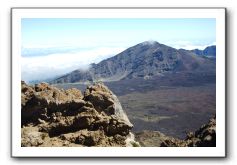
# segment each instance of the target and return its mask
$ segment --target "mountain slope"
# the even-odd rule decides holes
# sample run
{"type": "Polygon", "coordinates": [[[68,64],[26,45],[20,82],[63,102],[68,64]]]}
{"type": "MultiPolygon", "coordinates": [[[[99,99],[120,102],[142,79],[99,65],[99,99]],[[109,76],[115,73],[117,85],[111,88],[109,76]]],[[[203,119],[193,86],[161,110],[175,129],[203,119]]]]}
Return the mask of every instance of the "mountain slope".
{"type": "Polygon", "coordinates": [[[123,79],[139,78],[140,77],[145,78],[145,79],[155,75],[159,75],[168,72],[194,71],[214,71],[215,67],[215,62],[211,59],[206,58],[197,56],[195,53],[182,49],[178,50],[174,48],[161,44],[157,42],[144,42],[129,48],[115,56],[102,61],[97,64],[91,64],[90,70],[86,71],[76,70],[70,73],[51,81],[51,83],[67,83],[95,81],[117,81],[123,79]]]}

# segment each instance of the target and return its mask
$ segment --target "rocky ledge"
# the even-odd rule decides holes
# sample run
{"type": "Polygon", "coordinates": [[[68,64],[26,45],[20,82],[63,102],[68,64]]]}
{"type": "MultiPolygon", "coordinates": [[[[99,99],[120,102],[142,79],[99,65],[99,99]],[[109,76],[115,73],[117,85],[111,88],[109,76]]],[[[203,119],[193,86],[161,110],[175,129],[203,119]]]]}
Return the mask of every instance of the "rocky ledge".
{"type": "Polygon", "coordinates": [[[136,139],[140,144],[141,146],[152,147],[215,147],[216,145],[216,117],[212,118],[211,118],[207,124],[202,125],[199,129],[194,132],[189,132],[187,135],[186,139],[182,140],[175,138],[167,136],[158,131],[144,131],[136,134],[136,139]]]}
{"type": "Polygon", "coordinates": [[[131,146],[139,146],[139,143],[134,140],[134,136],[131,132],[133,125],[131,124],[118,99],[105,85],[98,83],[91,86],[88,86],[83,95],[80,90],[74,88],[66,90],[56,88],[46,83],[42,83],[32,86],[28,85],[22,81],[21,86],[21,147],[31,147],[35,146],[44,147],[56,146],[54,147],[67,146],[76,146],[80,147],[93,146],[109,147],[114,146],[124,147],[131,146]]]}

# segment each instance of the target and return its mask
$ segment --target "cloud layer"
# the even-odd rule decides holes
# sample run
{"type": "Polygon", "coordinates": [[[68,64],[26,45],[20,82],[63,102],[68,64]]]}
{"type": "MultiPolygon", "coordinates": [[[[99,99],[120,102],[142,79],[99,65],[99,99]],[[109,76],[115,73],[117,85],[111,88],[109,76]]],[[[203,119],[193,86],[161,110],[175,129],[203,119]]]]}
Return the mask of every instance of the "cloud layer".
{"type": "Polygon", "coordinates": [[[216,45],[216,42],[211,42],[203,43],[203,41],[189,42],[191,41],[185,41],[179,40],[181,41],[168,41],[167,44],[168,45],[173,47],[177,49],[182,49],[180,48],[188,50],[198,49],[203,50],[207,47],[212,45],[216,45]]]}
{"type": "MultiPolygon", "coordinates": [[[[21,65],[22,80],[29,82],[29,81],[36,80],[41,80],[48,79],[65,74],[69,72],[77,69],[81,69],[85,70],[88,69],[90,64],[93,63],[97,63],[103,60],[104,59],[111,57],[119,53],[124,50],[124,48],[108,47],[104,47],[100,48],[95,48],[90,50],[78,51],[70,51],[61,53],[45,53],[48,55],[38,56],[22,56],[21,59],[21,65]]],[[[51,52],[53,51],[50,48],[51,52]]],[[[34,53],[33,51],[32,54],[34,53]]]]}

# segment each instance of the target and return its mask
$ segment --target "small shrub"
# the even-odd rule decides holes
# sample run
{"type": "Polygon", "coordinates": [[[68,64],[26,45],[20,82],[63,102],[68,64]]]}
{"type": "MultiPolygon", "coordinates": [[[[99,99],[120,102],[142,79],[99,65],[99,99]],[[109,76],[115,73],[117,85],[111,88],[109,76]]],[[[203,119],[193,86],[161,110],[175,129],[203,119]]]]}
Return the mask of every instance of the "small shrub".
{"type": "Polygon", "coordinates": [[[133,147],[140,147],[140,145],[136,142],[129,142],[131,143],[133,147]]]}

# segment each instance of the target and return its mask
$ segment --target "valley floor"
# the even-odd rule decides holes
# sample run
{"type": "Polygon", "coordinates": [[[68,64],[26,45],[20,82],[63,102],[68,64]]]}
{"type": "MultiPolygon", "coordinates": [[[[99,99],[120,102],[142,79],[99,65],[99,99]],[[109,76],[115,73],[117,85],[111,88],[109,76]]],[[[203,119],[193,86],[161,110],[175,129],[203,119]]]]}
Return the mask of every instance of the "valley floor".
{"type": "MultiPolygon", "coordinates": [[[[138,133],[145,130],[154,131],[159,131],[165,135],[177,138],[184,139],[187,132],[196,130],[204,124],[208,122],[208,120],[216,114],[216,76],[214,73],[198,72],[196,73],[171,73],[164,76],[153,77],[149,79],[145,80],[142,78],[126,80],[122,80],[114,82],[109,82],[105,83],[118,97],[131,122],[134,124],[133,132],[138,133]]],[[[83,91],[86,87],[86,85],[78,84],[57,84],[56,87],[67,88],[76,87],[83,91]]]]}
{"type": "Polygon", "coordinates": [[[179,138],[185,138],[187,132],[197,130],[202,124],[207,123],[208,120],[215,115],[215,91],[215,84],[209,84],[207,85],[191,87],[183,87],[167,88],[151,91],[144,93],[135,92],[125,95],[118,97],[121,103],[126,111],[129,118],[134,125],[133,132],[140,132],[144,130],[160,131],[166,135],[179,138]]]}

